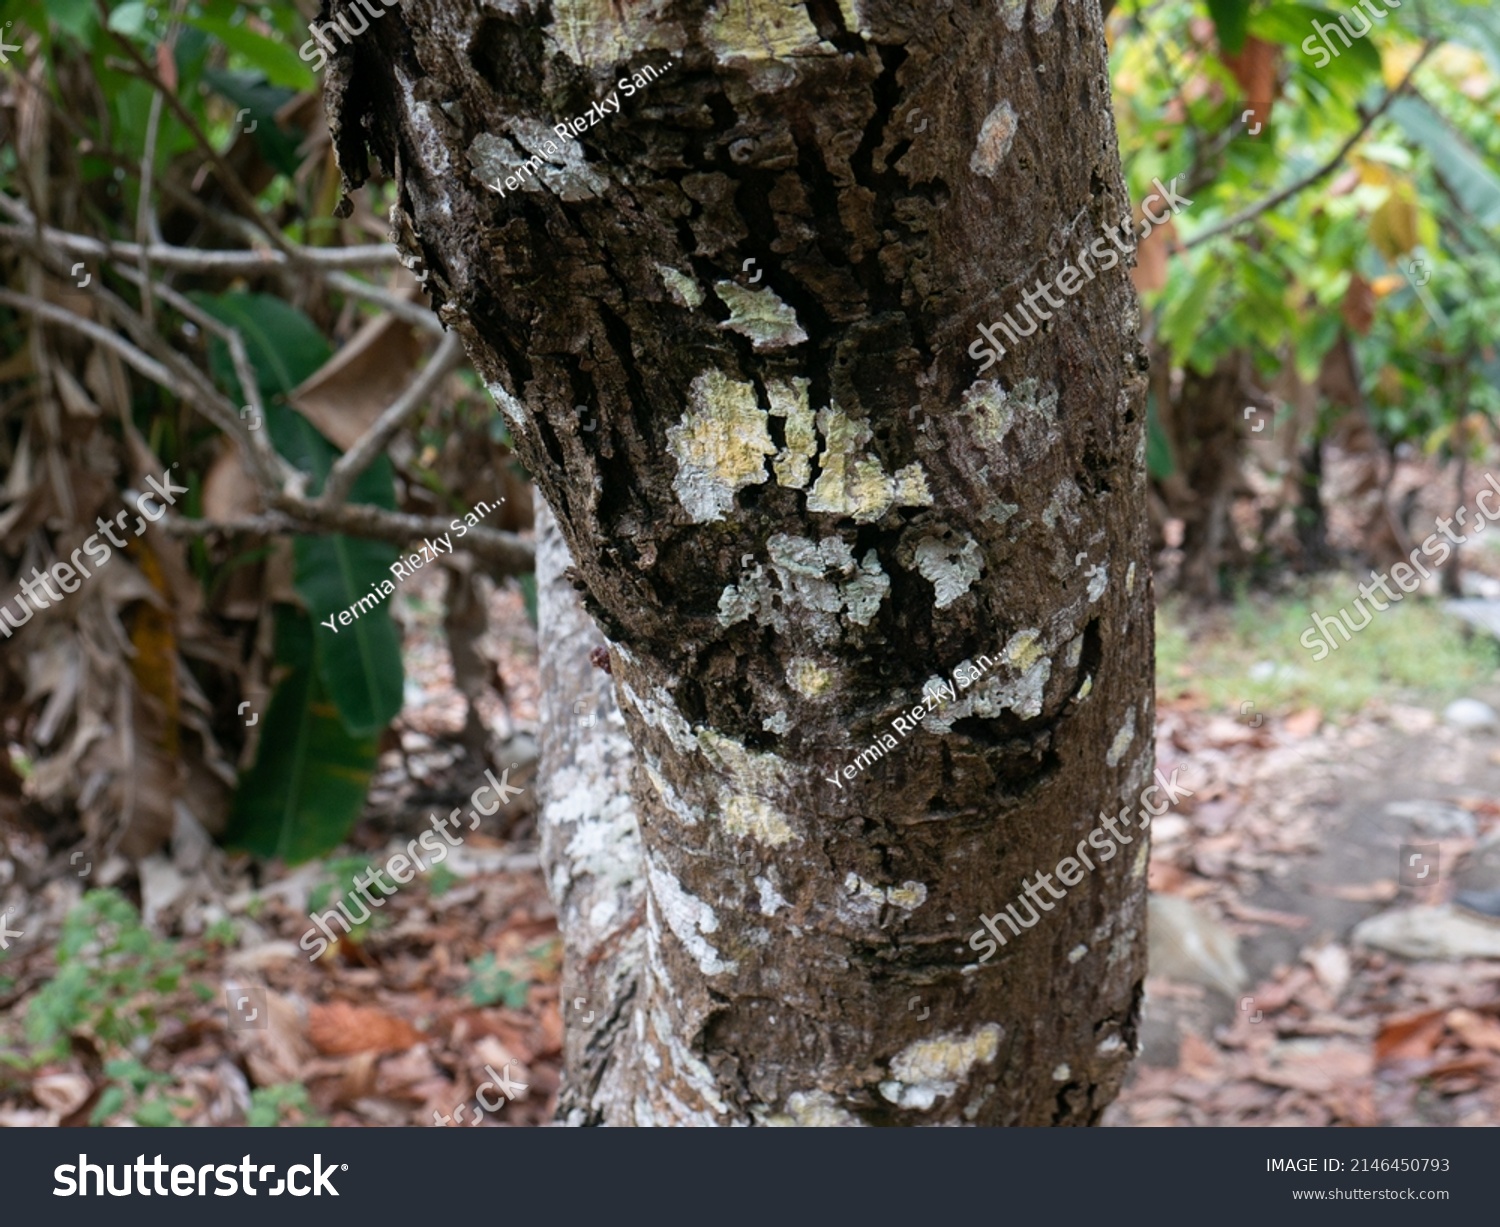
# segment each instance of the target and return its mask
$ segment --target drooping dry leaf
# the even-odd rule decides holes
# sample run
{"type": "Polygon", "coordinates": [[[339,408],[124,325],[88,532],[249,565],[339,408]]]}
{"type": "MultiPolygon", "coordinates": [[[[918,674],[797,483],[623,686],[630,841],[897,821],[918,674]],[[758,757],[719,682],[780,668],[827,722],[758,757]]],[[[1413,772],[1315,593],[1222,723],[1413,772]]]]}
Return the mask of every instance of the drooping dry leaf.
{"type": "Polygon", "coordinates": [[[292,405],[340,450],[348,450],[410,383],[424,346],[412,327],[393,315],[383,314],[365,323],[337,353],[289,396],[292,405]]]}
{"type": "Polygon", "coordinates": [[[1377,1063],[1382,1065],[1404,1060],[1424,1060],[1431,1056],[1443,1036],[1445,1011],[1438,1008],[1402,1018],[1386,1020],[1374,1042],[1374,1050],[1377,1063]]]}

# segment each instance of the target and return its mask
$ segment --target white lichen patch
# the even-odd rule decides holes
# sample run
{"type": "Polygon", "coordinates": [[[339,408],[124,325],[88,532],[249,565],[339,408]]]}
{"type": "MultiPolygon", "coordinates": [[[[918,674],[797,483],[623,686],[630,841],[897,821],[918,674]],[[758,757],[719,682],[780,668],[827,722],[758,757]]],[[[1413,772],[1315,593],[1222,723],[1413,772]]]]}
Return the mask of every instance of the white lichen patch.
{"type": "Polygon", "coordinates": [[[1128,711],[1126,719],[1116,734],[1106,755],[1106,763],[1111,768],[1116,767],[1126,754],[1134,740],[1136,728],[1136,716],[1134,708],[1128,711]]]}
{"type": "Polygon", "coordinates": [[[1067,1082],[1071,1077],[1071,1070],[1068,1063],[1061,1063],[1054,1068],[1052,1075],[1053,1080],[1059,1082],[1067,1082]]]}
{"type": "Polygon", "coordinates": [[[1066,645],[1064,657],[1066,667],[1071,669],[1077,667],[1081,658],[1084,636],[1080,634],[1074,636],[1066,645]]]}
{"type": "Polygon", "coordinates": [[[1005,1030],[999,1023],[986,1023],[968,1037],[955,1033],[944,1033],[931,1039],[915,1041],[902,1050],[890,1063],[891,1078],[880,1083],[880,1091],[885,1100],[903,1107],[918,1110],[929,1110],[940,1097],[954,1094],[976,1065],[994,1063],[1005,1030]]]}
{"type": "Polygon", "coordinates": [[[838,1104],[832,1096],[822,1091],[796,1092],[787,1097],[785,1112],[764,1117],[763,1124],[772,1127],[826,1127],[830,1128],[863,1127],[863,1122],[838,1104]]]}
{"type": "Polygon", "coordinates": [[[1103,1039],[1096,1047],[1096,1052],[1102,1056],[1108,1056],[1125,1048],[1124,1040],[1118,1034],[1112,1034],[1103,1039]]]}
{"type": "Polygon", "coordinates": [[[779,711],[770,716],[762,719],[762,729],[779,735],[784,734],[788,731],[789,725],[788,717],[784,711],[779,711]]]}
{"type": "Polygon", "coordinates": [[[1012,674],[1009,678],[993,672],[976,683],[957,701],[928,715],[922,723],[928,731],[943,734],[950,733],[953,723],[969,717],[994,718],[1009,710],[1029,720],[1041,714],[1045,686],[1051,674],[1052,663],[1041,645],[1041,632],[1034,627],[1014,633],[1001,653],[1001,660],[1012,674]]]}
{"type": "Polygon", "coordinates": [[[931,506],[933,499],[920,465],[914,461],[892,476],[887,474],[878,458],[862,450],[873,436],[868,423],[851,419],[835,405],[818,410],[817,425],[826,443],[819,459],[820,474],[807,499],[807,510],[851,517],[858,523],[872,523],[894,506],[931,506]]]}
{"type": "Polygon", "coordinates": [[[759,905],[762,915],[773,916],[780,908],[789,906],[786,900],[767,876],[757,876],[754,881],[759,897],[759,905]]]}
{"type": "Polygon", "coordinates": [[[649,781],[661,799],[666,810],[687,826],[695,826],[705,818],[702,811],[685,800],[660,773],[658,763],[647,759],[643,764],[649,781]]]}
{"type": "Polygon", "coordinates": [[[673,747],[681,752],[694,752],[698,746],[692,727],[680,713],[670,694],[661,686],[654,687],[650,696],[643,698],[636,693],[627,681],[621,684],[621,692],[636,710],[648,727],[661,729],[668,738],[673,747]]]}
{"type": "Polygon", "coordinates": [[[804,489],[811,478],[811,461],[817,450],[816,419],[808,400],[809,379],[795,376],[790,382],[775,380],[768,381],[767,392],[771,416],[785,419],[785,446],[776,456],[773,466],[778,483],[786,488],[804,489]]]}
{"type": "Polygon", "coordinates": [[[969,166],[972,172],[987,178],[994,178],[998,175],[1002,162],[1009,151],[1018,127],[1016,114],[1009,100],[1002,100],[990,112],[981,126],[969,166]]]}
{"type": "Polygon", "coordinates": [[[764,458],[777,452],[768,432],[768,416],[758,405],[753,384],[734,380],[717,371],[708,371],[696,377],[691,386],[692,406],[680,423],[668,429],[668,446],[679,467],[672,486],[692,521],[701,523],[723,519],[739,489],[769,480],[764,458]]]}
{"type": "Polygon", "coordinates": [[[830,642],[838,636],[840,614],[858,625],[867,625],[874,617],[890,588],[890,580],[881,569],[876,551],[871,548],[857,565],[850,546],[839,538],[826,538],[819,542],[777,533],[767,542],[771,575],[762,566],[741,574],[740,583],[726,587],[719,601],[719,622],[726,627],[751,617],[783,633],[792,625],[788,610],[801,612],[801,621],[819,642],[830,642]]]}
{"type": "Polygon", "coordinates": [[[1133,592],[1133,585],[1135,580],[1136,570],[1136,562],[1131,562],[1127,569],[1125,584],[1126,593],[1129,594],[1133,592]]]}
{"type": "Polygon", "coordinates": [[[543,122],[529,117],[513,117],[508,122],[508,138],[486,132],[478,134],[466,153],[477,178],[497,193],[550,191],[564,201],[574,202],[603,196],[610,183],[585,158],[582,147],[576,140],[561,138],[543,122]]]}
{"type": "Polygon", "coordinates": [[[1105,562],[1094,565],[1087,574],[1089,578],[1087,593],[1090,603],[1097,601],[1107,589],[1108,583],[1108,564],[1105,562]]]}
{"type": "Polygon", "coordinates": [[[968,592],[981,575],[984,565],[979,544],[965,533],[963,544],[959,547],[935,536],[924,537],[915,547],[915,561],[919,573],[935,586],[935,607],[939,609],[948,607],[968,592]]]}
{"type": "Polygon", "coordinates": [[[658,264],[655,267],[666,288],[678,304],[689,309],[695,309],[701,305],[705,297],[704,291],[693,278],[669,266],[658,264]]]}
{"type": "Polygon", "coordinates": [[[1015,409],[1009,404],[1007,392],[995,379],[976,380],[961,397],[960,413],[973,418],[975,438],[983,444],[998,449],[1015,420],[1015,409]]]}
{"type": "Polygon", "coordinates": [[[652,896],[669,928],[697,962],[704,975],[716,975],[739,970],[736,961],[721,959],[718,951],[702,935],[717,932],[718,921],[713,909],[705,902],[689,894],[671,873],[657,865],[648,853],[646,860],[652,896]]]}
{"type": "Polygon", "coordinates": [[[792,659],[787,668],[786,673],[788,684],[798,693],[807,698],[818,698],[826,694],[832,684],[833,676],[829,670],[808,659],[799,657],[792,659]]]}
{"type": "Polygon", "coordinates": [[[720,323],[721,328],[738,332],[750,339],[755,350],[781,349],[805,343],[809,338],[798,321],[794,310],[784,302],[770,288],[750,289],[729,280],[715,283],[715,292],[731,312],[730,318],[720,323]]]}
{"type": "Polygon", "coordinates": [[[1138,844],[1130,873],[1131,880],[1139,880],[1144,877],[1147,871],[1149,860],[1149,841],[1143,838],[1138,840],[1138,844]]]}
{"type": "Polygon", "coordinates": [[[1080,493],[1077,484],[1070,479],[1064,479],[1057,488],[1042,515],[1043,523],[1049,528],[1056,528],[1060,523],[1070,530],[1076,530],[1082,521],[1079,513],[1080,493]]]}
{"type": "Polygon", "coordinates": [[[868,881],[851,870],[846,876],[844,883],[847,899],[857,914],[866,920],[874,920],[885,906],[893,906],[908,912],[914,911],[926,901],[928,891],[924,884],[909,880],[898,886],[882,886],[868,881]]]}
{"type": "Polygon", "coordinates": [[[1051,27],[1058,0],[1032,0],[1032,18],[1033,30],[1038,33],[1045,32],[1051,27]]]}
{"type": "Polygon", "coordinates": [[[498,382],[487,381],[485,386],[506,417],[519,432],[530,433],[530,423],[522,403],[513,396],[498,382]]]}
{"type": "Polygon", "coordinates": [[[1088,954],[1088,947],[1082,943],[1070,950],[1067,957],[1070,964],[1075,964],[1088,954]]]}

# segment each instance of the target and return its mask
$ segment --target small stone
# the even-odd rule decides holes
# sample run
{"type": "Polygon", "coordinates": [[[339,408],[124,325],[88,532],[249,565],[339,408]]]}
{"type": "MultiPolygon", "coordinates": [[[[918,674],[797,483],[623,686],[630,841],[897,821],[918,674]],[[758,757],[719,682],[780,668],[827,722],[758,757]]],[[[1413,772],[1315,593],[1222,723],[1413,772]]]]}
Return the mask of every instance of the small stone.
{"type": "Polygon", "coordinates": [[[1471,958],[1500,959],[1500,925],[1489,923],[1445,905],[1436,907],[1422,906],[1386,912],[1363,921],[1353,930],[1352,941],[1381,949],[1405,958],[1455,961],[1471,958]]]}
{"type": "Polygon", "coordinates": [[[1484,729],[1492,729],[1500,725],[1500,718],[1492,707],[1481,701],[1468,698],[1463,698],[1454,701],[1445,708],[1443,714],[1444,722],[1452,727],[1469,731],[1484,729]]]}
{"type": "Polygon", "coordinates": [[[1408,819],[1420,831],[1430,836],[1474,838],[1478,830],[1472,813],[1453,805],[1436,801],[1416,800],[1391,803],[1385,806],[1385,814],[1392,817],[1408,819]]]}

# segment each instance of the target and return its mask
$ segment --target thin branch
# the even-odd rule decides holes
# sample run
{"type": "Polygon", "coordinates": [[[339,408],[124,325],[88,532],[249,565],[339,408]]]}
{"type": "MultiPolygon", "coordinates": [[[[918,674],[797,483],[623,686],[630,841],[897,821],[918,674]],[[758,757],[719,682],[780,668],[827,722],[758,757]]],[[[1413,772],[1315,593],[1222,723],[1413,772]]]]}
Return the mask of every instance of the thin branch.
{"type": "Polygon", "coordinates": [[[376,421],[332,467],[319,500],[327,506],[344,503],[355,481],[386,448],[396,433],[424,404],[443,378],[463,362],[465,353],[457,334],[448,333],[424,369],[395,401],[383,411],[376,421]]]}
{"type": "Polygon", "coordinates": [[[277,268],[304,268],[316,270],[357,269],[401,266],[399,254],[392,245],[364,245],[341,248],[313,248],[293,246],[286,252],[265,250],[251,251],[198,250],[154,242],[144,249],[139,244],[105,241],[49,227],[38,227],[28,209],[0,193],[0,208],[22,223],[14,226],[0,225],[0,236],[26,242],[39,237],[68,251],[100,259],[121,259],[140,264],[144,258],[161,268],[206,273],[212,272],[245,273],[277,268]]]}
{"type": "Polygon", "coordinates": [[[1220,236],[1262,215],[1331,174],[1342,162],[1347,155],[1404,91],[1418,69],[1437,46],[1436,40],[1429,40],[1402,80],[1363,121],[1357,129],[1322,167],[1299,179],[1253,206],[1210,228],[1193,236],[1182,244],[1183,249],[1190,249],[1220,236]]]}
{"type": "Polygon", "coordinates": [[[334,271],[320,274],[326,285],[349,296],[373,303],[404,322],[437,336],[447,336],[447,331],[429,308],[401,297],[386,289],[360,280],[346,273],[334,271]]]}

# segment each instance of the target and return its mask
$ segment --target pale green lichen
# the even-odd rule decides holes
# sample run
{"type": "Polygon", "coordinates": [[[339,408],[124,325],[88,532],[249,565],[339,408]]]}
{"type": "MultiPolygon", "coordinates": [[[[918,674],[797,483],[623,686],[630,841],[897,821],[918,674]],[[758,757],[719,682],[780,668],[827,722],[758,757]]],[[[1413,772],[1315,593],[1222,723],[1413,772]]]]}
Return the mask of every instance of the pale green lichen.
{"type": "Polygon", "coordinates": [[[826,444],[819,460],[820,474],[807,499],[807,510],[851,517],[858,523],[873,523],[894,506],[930,506],[933,500],[920,466],[914,461],[892,477],[885,472],[878,458],[861,450],[873,437],[868,423],[851,419],[834,405],[818,411],[817,424],[826,444]]]}
{"type": "Polygon", "coordinates": [[[1013,32],[1020,31],[1023,25],[1027,0],[998,0],[998,5],[1002,19],[1007,29],[1013,32]]]}
{"type": "Polygon", "coordinates": [[[808,400],[809,379],[795,376],[790,382],[773,380],[766,385],[771,416],[786,419],[785,432],[786,445],[772,462],[779,485],[799,489],[805,488],[811,476],[811,462],[817,448],[816,420],[808,400]]]}
{"type": "Polygon", "coordinates": [[[809,337],[801,326],[793,309],[785,303],[770,288],[750,289],[731,281],[715,282],[715,292],[731,312],[729,319],[721,323],[719,327],[737,332],[749,338],[757,351],[786,348],[805,343],[809,337]]]}
{"type": "Polygon", "coordinates": [[[1059,0],[1032,0],[1033,30],[1038,33],[1044,32],[1050,29],[1059,0]]]}
{"type": "Polygon", "coordinates": [[[1115,768],[1123,758],[1135,738],[1136,724],[1136,711],[1132,708],[1127,713],[1126,719],[1116,734],[1106,755],[1107,766],[1115,768]]]}
{"type": "Polygon", "coordinates": [[[694,279],[669,266],[658,264],[655,267],[665,286],[679,305],[692,309],[699,307],[704,300],[704,292],[694,279]]]}
{"type": "Polygon", "coordinates": [[[607,179],[585,160],[581,146],[574,139],[563,140],[542,122],[528,117],[515,117],[508,121],[509,140],[484,131],[475,137],[467,152],[474,174],[487,186],[498,193],[551,191],[562,200],[572,202],[595,198],[603,194],[609,185],[607,179]]]}
{"type": "Polygon", "coordinates": [[[1091,603],[1097,601],[1107,588],[1108,582],[1108,563],[1100,563],[1090,569],[1088,573],[1089,582],[1087,592],[1088,598],[1091,603]]]}
{"type": "Polygon", "coordinates": [[[758,405],[753,384],[732,380],[719,371],[708,371],[696,377],[691,386],[692,407],[679,424],[668,429],[668,446],[679,467],[672,486],[689,517],[699,523],[723,519],[739,489],[769,480],[764,458],[777,452],[769,434],[767,415],[758,405]]]}
{"type": "Polygon", "coordinates": [[[809,1093],[795,1092],[786,1099],[786,1112],[765,1116],[764,1125],[772,1127],[817,1127],[838,1128],[863,1126],[863,1122],[839,1105],[835,1099],[826,1092],[817,1091],[809,1093]]]}
{"type": "Polygon", "coordinates": [[[729,777],[727,783],[718,790],[718,803],[727,832],[740,837],[748,837],[768,846],[780,846],[798,838],[788,820],[767,798],[785,793],[789,783],[786,765],[779,756],[750,751],[738,741],[714,730],[699,729],[697,740],[700,749],[711,765],[729,777]]]}
{"type": "Polygon", "coordinates": [[[993,179],[999,174],[1002,162],[1009,151],[1018,127],[1017,115],[1009,100],[1002,100],[989,113],[981,126],[969,166],[972,172],[981,176],[993,179]]]}
{"type": "Polygon", "coordinates": [[[737,59],[772,60],[833,50],[819,36],[803,4],[788,0],[719,0],[706,17],[703,30],[704,40],[713,50],[719,63],[725,64],[737,59]]]}
{"type": "Polygon", "coordinates": [[[972,537],[965,535],[964,542],[960,547],[934,536],[925,537],[915,546],[915,561],[919,573],[935,586],[935,608],[942,609],[948,607],[968,592],[981,575],[984,565],[979,545],[972,537]]]}
{"type": "Polygon", "coordinates": [[[874,919],[885,906],[893,906],[908,912],[914,911],[926,901],[928,891],[924,884],[909,880],[899,886],[883,886],[870,882],[851,870],[846,876],[844,886],[855,912],[867,919],[874,919]]]}
{"type": "MultiPolygon", "coordinates": [[[[983,444],[996,448],[1001,446],[1015,419],[1015,410],[1009,403],[1008,395],[997,380],[978,380],[966,390],[961,399],[960,414],[973,417],[975,438],[983,444]]],[[[1013,505],[999,504],[1003,507],[1009,506],[1011,515],[1017,508],[1013,505]]]]}
{"type": "Polygon", "coordinates": [[[868,625],[890,589],[890,579],[882,572],[876,551],[872,548],[857,565],[850,546],[839,538],[826,538],[819,542],[777,533],[767,542],[771,575],[759,566],[725,589],[719,600],[719,623],[726,627],[753,617],[782,633],[792,625],[787,610],[801,610],[803,619],[819,642],[829,642],[839,636],[838,617],[842,614],[858,625],[868,625]]]}
{"type": "Polygon", "coordinates": [[[1132,562],[1128,565],[1125,582],[1125,587],[1127,594],[1132,593],[1136,572],[1136,563],[1132,562]]]}
{"type": "Polygon", "coordinates": [[[891,1078],[880,1083],[880,1092],[890,1103],[917,1110],[929,1110],[940,1097],[954,1095],[977,1064],[991,1065],[997,1057],[1004,1030],[1000,1023],[986,1023],[968,1037],[955,1033],[945,1033],[931,1039],[916,1041],[905,1048],[890,1061],[891,1078]]]}
{"type": "Polygon", "coordinates": [[[798,693],[807,698],[819,698],[827,692],[833,681],[833,676],[830,671],[805,658],[794,658],[788,665],[786,673],[788,684],[798,693]]]}
{"type": "MultiPolygon", "coordinates": [[[[579,65],[612,67],[629,58],[637,51],[665,44],[680,48],[684,43],[683,32],[668,25],[666,18],[671,7],[671,0],[634,0],[628,5],[615,4],[610,0],[554,0],[550,7],[554,21],[545,31],[551,44],[579,65]]],[[[511,5],[501,0],[501,8],[509,9],[511,5]]]]}
{"type": "Polygon", "coordinates": [[[1029,628],[1014,633],[1002,651],[1002,657],[1006,663],[1017,669],[1024,671],[1043,656],[1044,650],[1041,645],[1041,631],[1036,628],[1029,628]]]}

